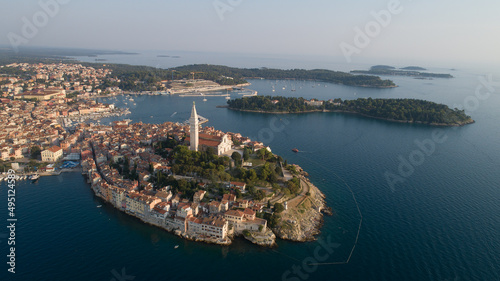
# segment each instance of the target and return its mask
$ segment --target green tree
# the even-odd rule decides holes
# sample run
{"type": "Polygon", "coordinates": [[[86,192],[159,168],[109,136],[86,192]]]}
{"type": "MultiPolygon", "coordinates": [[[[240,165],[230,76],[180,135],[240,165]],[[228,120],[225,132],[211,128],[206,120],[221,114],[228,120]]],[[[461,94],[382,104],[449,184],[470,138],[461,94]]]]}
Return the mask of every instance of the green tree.
{"type": "Polygon", "coordinates": [[[245,147],[243,154],[243,157],[244,161],[248,161],[248,160],[250,157],[250,149],[249,149],[245,147]]]}
{"type": "Polygon", "coordinates": [[[262,158],[262,160],[265,160],[265,155],[266,157],[267,149],[265,148],[261,148],[263,149],[258,150],[258,154],[259,158],[262,158]]]}
{"type": "Polygon", "coordinates": [[[30,148],[31,152],[30,154],[32,159],[37,159],[41,154],[41,148],[38,146],[34,146],[30,148]]]}
{"type": "Polygon", "coordinates": [[[235,162],[236,166],[241,166],[242,163],[241,158],[241,154],[238,152],[233,152],[231,156],[231,157],[235,162]]]}
{"type": "Polygon", "coordinates": [[[257,180],[258,178],[257,174],[254,169],[251,169],[246,172],[247,179],[251,182],[253,182],[257,180]]]}
{"type": "Polygon", "coordinates": [[[280,203],[275,203],[274,206],[274,210],[276,213],[280,213],[284,211],[285,210],[284,206],[280,203]]]}

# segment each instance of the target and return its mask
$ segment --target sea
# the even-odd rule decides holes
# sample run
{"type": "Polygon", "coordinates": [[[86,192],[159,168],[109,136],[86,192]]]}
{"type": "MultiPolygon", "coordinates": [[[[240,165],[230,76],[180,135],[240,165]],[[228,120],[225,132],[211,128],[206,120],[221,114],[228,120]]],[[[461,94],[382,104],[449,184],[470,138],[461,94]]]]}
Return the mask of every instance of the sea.
{"type": "MultiPolygon", "coordinates": [[[[298,96],[321,99],[392,98],[412,98],[428,100],[463,109],[477,122],[466,126],[441,128],[418,124],[395,123],[348,114],[321,113],[277,115],[237,112],[215,106],[227,104],[224,96],[196,97],[162,96],[137,96],[101,99],[102,102],[130,108],[131,115],[101,120],[102,125],[124,117],[142,123],[183,122],[189,118],[191,104],[195,100],[198,113],[210,121],[203,126],[212,126],[219,130],[235,132],[263,142],[289,162],[298,164],[310,174],[310,179],[325,195],[335,215],[326,217],[317,241],[300,243],[278,240],[278,247],[271,249],[258,247],[242,239],[236,239],[232,245],[224,247],[184,240],[159,228],[148,225],[115,209],[95,196],[81,174],[77,172],[41,178],[35,183],[16,181],[15,232],[9,232],[7,188],[5,181],[0,184],[0,254],[2,262],[0,280],[325,280],[352,281],[365,280],[500,281],[500,126],[500,73],[480,68],[441,65],[428,71],[453,74],[453,79],[422,80],[398,76],[382,77],[394,81],[399,87],[388,89],[359,88],[313,81],[269,80],[249,80],[251,89],[262,95],[298,96]],[[15,237],[15,273],[8,272],[9,239],[15,237]]],[[[334,70],[367,69],[369,64],[353,65],[337,61],[301,58],[237,56],[183,53],[150,52],[136,55],[99,56],[108,63],[141,64],[164,68],[192,63],[208,63],[245,67],[308,68],[325,68],[334,70]],[[156,55],[180,56],[175,58],[156,55]]],[[[244,91],[230,91],[230,99],[244,96],[244,91]]],[[[83,61],[95,61],[94,57],[77,57],[83,61]]]]}

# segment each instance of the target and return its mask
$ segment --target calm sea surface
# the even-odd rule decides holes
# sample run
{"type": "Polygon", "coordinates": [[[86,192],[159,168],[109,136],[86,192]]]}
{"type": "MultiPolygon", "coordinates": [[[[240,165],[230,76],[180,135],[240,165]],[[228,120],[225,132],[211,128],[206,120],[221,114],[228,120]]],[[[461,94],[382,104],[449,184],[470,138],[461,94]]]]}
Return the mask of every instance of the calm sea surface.
{"type": "MultiPolygon", "coordinates": [[[[334,265],[309,265],[320,242],[296,243],[280,241],[277,249],[262,249],[238,238],[229,248],[186,241],[157,228],[145,224],[110,207],[95,197],[79,173],[69,173],[54,177],[42,177],[37,184],[17,182],[16,275],[7,273],[7,231],[7,194],[5,182],[0,185],[0,216],[4,222],[0,229],[1,253],[3,263],[0,280],[117,280],[434,280],[500,280],[500,151],[499,147],[500,133],[500,86],[486,99],[474,104],[472,97],[480,82],[477,78],[488,73],[463,70],[432,69],[451,73],[457,78],[446,80],[418,80],[405,77],[391,77],[400,87],[393,89],[366,89],[314,82],[262,80],[252,80],[250,88],[263,94],[325,99],[333,98],[354,99],[359,97],[404,98],[419,98],[446,104],[453,107],[469,102],[468,109],[476,123],[465,127],[440,129],[445,141],[436,144],[429,155],[419,153],[417,143],[431,138],[436,128],[420,125],[401,124],[336,113],[319,113],[299,115],[266,115],[237,112],[214,107],[227,101],[222,97],[207,97],[206,103],[200,98],[157,96],[134,97],[136,105],[123,98],[103,101],[131,108],[132,114],[126,117],[136,122],[155,123],[168,121],[183,122],[189,118],[190,104],[196,100],[198,113],[210,120],[206,125],[225,131],[237,132],[264,142],[290,163],[297,163],[310,173],[310,180],[325,193],[328,203],[336,212],[334,216],[327,217],[319,239],[336,243],[335,250],[323,257],[323,263],[343,262],[347,259],[356,239],[360,217],[350,189],[355,196],[363,218],[357,245],[348,264],[334,265]],[[398,174],[398,165],[411,158],[415,164],[403,182],[398,182],[391,188],[385,177],[386,172],[398,174]],[[295,147],[302,151],[296,154],[290,150],[295,147]]],[[[288,61],[289,68],[294,68],[294,61],[288,61]]],[[[156,66],[145,58],[144,64],[156,66]]],[[[231,98],[242,96],[233,91],[231,98]]],[[[493,75],[495,82],[500,77],[493,75]]]]}

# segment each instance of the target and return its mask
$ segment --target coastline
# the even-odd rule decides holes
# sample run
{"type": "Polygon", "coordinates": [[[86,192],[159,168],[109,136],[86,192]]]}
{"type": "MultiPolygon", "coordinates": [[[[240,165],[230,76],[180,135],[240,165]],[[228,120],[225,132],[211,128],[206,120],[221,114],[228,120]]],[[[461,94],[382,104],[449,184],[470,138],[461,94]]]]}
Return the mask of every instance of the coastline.
{"type": "MultiPolygon", "coordinates": [[[[326,205],[325,199],[325,195],[307,179],[308,174],[297,165],[299,173],[298,177],[301,184],[301,193],[289,199],[285,202],[291,207],[286,209],[281,213],[275,213],[280,218],[276,227],[264,226],[263,229],[249,231],[245,230],[237,229],[237,226],[231,227],[227,230],[227,236],[217,237],[191,230],[188,221],[188,217],[179,219],[177,216],[159,216],[150,212],[149,208],[144,212],[138,212],[127,208],[123,200],[117,200],[118,192],[115,196],[106,191],[103,194],[98,178],[102,178],[109,185],[112,187],[116,184],[110,181],[102,173],[100,166],[95,164],[86,168],[82,167],[82,175],[86,178],[94,194],[121,211],[139,219],[145,223],[161,228],[178,236],[192,241],[209,243],[221,245],[230,245],[235,237],[242,237],[254,244],[264,247],[276,247],[276,238],[298,242],[302,242],[315,240],[315,236],[320,233],[320,230],[323,225],[323,211],[328,214],[329,209],[326,205]],[[289,221],[293,221],[297,222],[296,227],[288,228],[284,225],[289,221]]],[[[90,143],[92,157],[90,158],[96,164],[96,154],[94,146],[90,143]]],[[[123,189],[122,198],[128,197],[123,189]]]]}
{"type": "MultiPolygon", "coordinates": [[[[94,195],[103,200],[105,204],[108,204],[126,214],[140,220],[144,223],[157,227],[182,238],[193,241],[226,246],[231,245],[234,238],[239,237],[243,238],[258,246],[271,248],[277,247],[276,238],[296,242],[302,242],[315,241],[323,226],[323,218],[324,214],[331,215],[331,209],[326,205],[325,196],[317,187],[312,184],[306,176],[306,172],[302,171],[302,174],[298,177],[309,187],[308,191],[312,194],[299,199],[298,206],[306,205],[305,202],[309,201],[313,204],[308,207],[291,208],[281,213],[282,218],[278,226],[273,228],[269,227],[266,231],[261,234],[251,233],[249,237],[242,234],[232,234],[223,239],[219,239],[183,232],[176,226],[174,220],[163,225],[160,220],[150,217],[141,217],[118,206],[106,200],[106,198],[96,190],[91,182],[89,183],[94,195]],[[289,223],[293,223],[295,227],[288,227],[289,223]]],[[[297,199],[296,196],[286,202],[297,199]]],[[[74,170],[64,172],[75,172],[74,170]]],[[[81,173],[87,178],[85,173],[81,173]]]]}
{"type": "Polygon", "coordinates": [[[433,126],[440,127],[458,127],[466,125],[476,123],[472,118],[470,121],[464,122],[458,124],[432,123],[426,123],[419,121],[408,121],[379,117],[372,116],[365,114],[353,111],[341,110],[310,110],[298,112],[276,111],[251,110],[244,109],[240,109],[232,108],[228,106],[223,107],[219,105],[219,108],[227,108],[231,110],[245,112],[257,113],[266,114],[295,114],[318,113],[316,112],[326,113],[330,112],[337,113],[344,113],[358,115],[369,118],[382,120],[386,121],[399,123],[418,124],[433,126]]]}
{"type": "Polygon", "coordinates": [[[273,230],[277,237],[281,239],[296,242],[302,242],[315,241],[317,235],[321,234],[321,229],[324,223],[324,214],[330,215],[331,213],[330,208],[327,207],[325,200],[325,195],[306,178],[301,180],[310,187],[309,188],[310,195],[302,197],[296,208],[290,208],[282,213],[280,223],[273,230]]]}

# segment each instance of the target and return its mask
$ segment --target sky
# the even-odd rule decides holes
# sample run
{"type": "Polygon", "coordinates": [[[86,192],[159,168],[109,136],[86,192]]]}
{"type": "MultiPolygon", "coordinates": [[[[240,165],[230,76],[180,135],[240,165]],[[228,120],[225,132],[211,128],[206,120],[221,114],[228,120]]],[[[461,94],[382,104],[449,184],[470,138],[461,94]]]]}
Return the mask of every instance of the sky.
{"type": "Polygon", "coordinates": [[[435,1],[415,0],[342,0],[280,1],[248,0],[146,0],[142,1],[128,0],[24,0],[20,1],[0,0],[3,9],[0,19],[0,45],[19,46],[72,47],[93,49],[199,51],[250,54],[275,54],[309,56],[320,56],[339,61],[355,62],[390,59],[411,65],[424,61],[462,62],[500,64],[500,15],[500,0],[478,0],[474,1],[446,0],[435,1]],[[35,31],[28,26],[35,27],[35,31]]]}

